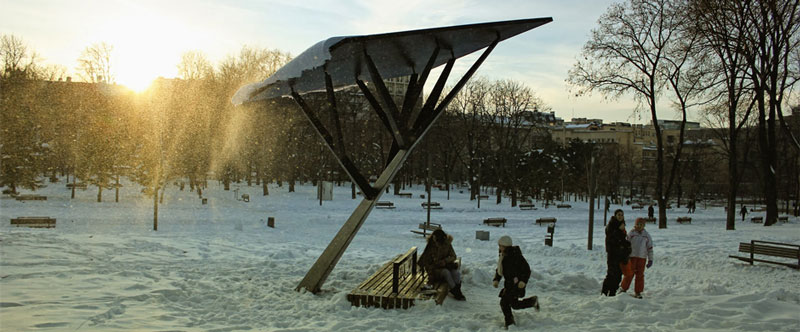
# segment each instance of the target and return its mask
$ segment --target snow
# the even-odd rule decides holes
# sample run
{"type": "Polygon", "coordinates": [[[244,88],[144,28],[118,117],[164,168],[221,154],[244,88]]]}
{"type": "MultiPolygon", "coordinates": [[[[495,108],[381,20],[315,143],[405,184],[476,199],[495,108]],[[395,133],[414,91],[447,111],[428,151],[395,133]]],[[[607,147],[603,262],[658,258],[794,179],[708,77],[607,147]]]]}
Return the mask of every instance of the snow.
{"type": "MultiPolygon", "coordinates": [[[[737,253],[738,242],[754,239],[800,244],[800,220],[795,217],[771,227],[737,221],[736,231],[725,231],[724,208],[699,205],[691,224],[677,225],[674,218],[687,215],[684,209],[670,209],[668,229],[646,225],[655,243],[655,265],[646,271],[644,300],[628,296],[604,297],[599,294],[606,269],[601,209],[595,222],[593,251],[587,250],[588,205],[571,201],[572,209],[545,209],[539,201],[534,212],[510,207],[507,200],[498,205],[468,201],[467,193],[434,191],[431,199],[440,202],[444,209],[431,211],[431,219],[455,236],[454,247],[463,262],[465,303],[450,298],[441,306],[422,300],[406,311],[351,307],[345,295],[389,259],[413,246],[425,247],[421,237],[408,232],[427,217],[420,207],[422,187],[406,188],[415,198],[401,198],[386,194],[380,199],[393,201],[397,209],[373,211],[325,283],[319,295],[293,290],[358,203],[350,198],[350,184],[334,188],[334,200],[319,205],[314,186],[298,184],[296,193],[288,193],[287,186],[270,185],[270,196],[261,196],[261,186],[238,185],[239,193],[251,195],[250,203],[235,200],[232,191],[225,191],[214,181],[204,193],[209,205],[201,205],[196,194],[170,185],[159,211],[158,231],[152,231],[152,199],[142,196],[139,187],[126,181],[118,204],[114,202],[114,191],[104,191],[102,204],[96,202],[96,187],[77,191],[75,200],[61,181],[35,192],[48,197],[47,201],[17,201],[4,196],[0,204],[0,331],[244,331],[493,331],[503,329],[497,289],[491,286],[497,252],[496,239],[507,234],[521,247],[533,270],[527,293],[540,296],[542,311],[514,311],[518,325],[510,330],[565,331],[675,331],[798,331],[800,327],[800,271],[776,265],[757,263],[753,266],[726,256],[737,253]],[[21,216],[50,216],[58,219],[56,229],[11,228],[8,219],[21,216]],[[554,247],[543,246],[546,229],[532,223],[539,217],[558,217],[554,247]],[[506,228],[483,226],[481,220],[490,217],[507,217],[506,228]],[[477,230],[490,231],[491,241],[475,240],[477,230]],[[276,228],[266,228],[266,219],[275,216],[276,228]]],[[[627,221],[647,212],[625,208],[627,221]]]]}

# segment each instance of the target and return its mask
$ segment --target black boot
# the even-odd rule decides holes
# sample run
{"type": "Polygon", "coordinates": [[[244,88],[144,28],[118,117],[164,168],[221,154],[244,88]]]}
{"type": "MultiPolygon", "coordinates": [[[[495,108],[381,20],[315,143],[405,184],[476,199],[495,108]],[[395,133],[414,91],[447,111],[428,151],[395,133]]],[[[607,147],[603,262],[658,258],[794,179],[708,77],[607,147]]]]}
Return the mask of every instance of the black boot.
{"type": "Polygon", "coordinates": [[[528,308],[532,307],[538,312],[540,309],[540,307],[537,296],[532,296],[522,300],[524,308],[528,308]]]}
{"type": "Polygon", "coordinates": [[[505,320],[505,327],[507,330],[509,326],[515,324],[514,318],[512,317],[506,317],[505,320]]]}
{"type": "Polygon", "coordinates": [[[457,284],[450,292],[452,293],[456,300],[463,301],[467,300],[461,291],[461,284],[457,284]]]}

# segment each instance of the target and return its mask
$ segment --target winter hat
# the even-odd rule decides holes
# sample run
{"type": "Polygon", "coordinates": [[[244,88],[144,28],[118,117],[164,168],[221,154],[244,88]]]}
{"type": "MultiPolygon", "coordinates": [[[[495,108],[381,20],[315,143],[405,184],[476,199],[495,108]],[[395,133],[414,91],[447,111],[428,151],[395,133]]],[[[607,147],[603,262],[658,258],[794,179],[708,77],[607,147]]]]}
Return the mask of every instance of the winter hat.
{"type": "Polygon", "coordinates": [[[509,247],[513,246],[512,245],[512,240],[509,236],[503,235],[505,236],[500,237],[498,241],[498,244],[502,246],[509,247]]]}

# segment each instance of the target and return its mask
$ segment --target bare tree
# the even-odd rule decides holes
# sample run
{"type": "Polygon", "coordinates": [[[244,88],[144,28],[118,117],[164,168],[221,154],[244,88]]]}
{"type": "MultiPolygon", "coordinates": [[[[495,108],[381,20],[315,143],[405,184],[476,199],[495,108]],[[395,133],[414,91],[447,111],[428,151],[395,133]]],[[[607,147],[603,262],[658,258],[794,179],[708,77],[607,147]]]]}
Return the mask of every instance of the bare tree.
{"type": "Polygon", "coordinates": [[[728,168],[728,193],[726,230],[734,230],[736,217],[736,198],[738,194],[740,175],[738,155],[740,133],[750,114],[753,104],[746,101],[750,88],[744,76],[746,71],[745,62],[741,50],[749,47],[746,43],[745,34],[751,24],[746,17],[746,2],[719,0],[695,0],[690,3],[689,12],[693,22],[694,33],[701,38],[699,49],[710,56],[707,68],[719,78],[712,85],[708,93],[724,106],[724,124],[723,128],[727,128],[725,136],[721,141],[726,145],[728,168]]]}
{"type": "Polygon", "coordinates": [[[8,78],[13,75],[17,75],[18,77],[31,78],[35,75],[37,64],[40,60],[36,52],[28,49],[28,47],[22,39],[13,35],[2,35],[0,38],[0,61],[2,61],[2,72],[0,72],[0,78],[8,78]]]}
{"type": "Polygon", "coordinates": [[[651,115],[652,124],[655,130],[657,146],[656,167],[657,168],[655,190],[659,207],[659,228],[666,228],[666,206],[669,193],[664,186],[664,145],[661,128],[659,124],[657,110],[658,99],[667,80],[664,74],[667,65],[668,49],[677,42],[679,36],[677,29],[681,13],[673,7],[674,3],[667,0],[629,0],[622,4],[613,4],[598,22],[598,27],[592,31],[591,39],[583,46],[582,57],[569,72],[568,82],[573,85],[579,87],[578,95],[596,91],[610,98],[617,98],[627,93],[632,93],[637,100],[648,107],[651,115]]]}
{"type": "Polygon", "coordinates": [[[212,77],[214,73],[213,67],[203,52],[199,51],[187,51],[182,54],[180,63],[178,65],[178,76],[185,80],[198,80],[212,77]]]}
{"type": "Polygon", "coordinates": [[[113,50],[113,46],[105,42],[100,42],[87,47],[83,51],[81,55],[78,59],[78,66],[77,68],[82,79],[88,82],[95,83],[103,82],[108,83],[114,83],[115,79],[112,67],[111,55],[113,50]]]}
{"type": "Polygon", "coordinates": [[[472,78],[457,95],[451,103],[449,107],[455,109],[460,126],[463,130],[462,134],[466,136],[463,141],[466,153],[461,155],[461,162],[467,170],[470,187],[470,199],[473,200],[479,195],[480,185],[480,174],[482,170],[483,159],[486,157],[485,146],[488,133],[484,125],[488,120],[487,111],[488,97],[490,85],[487,79],[483,78],[472,78]]]}
{"type": "Polygon", "coordinates": [[[784,95],[794,82],[790,71],[790,56],[797,50],[800,39],[800,4],[794,0],[763,0],[750,2],[745,8],[747,17],[753,24],[746,32],[746,39],[750,47],[742,49],[748,69],[748,78],[752,81],[758,114],[758,139],[764,183],[764,191],[767,208],[765,226],[770,226],[777,222],[778,213],[777,204],[777,152],[776,121],[781,121],[784,95]]]}
{"type": "Polygon", "coordinates": [[[495,81],[491,86],[490,95],[491,101],[489,110],[493,120],[488,123],[490,130],[490,147],[494,164],[492,168],[494,170],[497,190],[496,197],[498,205],[501,201],[503,192],[509,190],[512,201],[511,206],[516,206],[517,199],[520,162],[525,151],[525,145],[534,128],[531,122],[526,119],[526,112],[533,111],[546,110],[547,108],[541,100],[535,96],[529,88],[518,82],[507,80],[495,81]]]}

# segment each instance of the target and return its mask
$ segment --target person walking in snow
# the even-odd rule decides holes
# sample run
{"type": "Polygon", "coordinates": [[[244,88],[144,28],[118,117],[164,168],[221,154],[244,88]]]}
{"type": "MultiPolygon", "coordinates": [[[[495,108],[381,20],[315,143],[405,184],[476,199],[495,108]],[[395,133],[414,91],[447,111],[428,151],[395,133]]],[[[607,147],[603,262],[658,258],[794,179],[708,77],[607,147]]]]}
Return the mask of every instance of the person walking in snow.
{"type": "Polygon", "coordinates": [[[746,206],[742,205],[742,207],[740,211],[740,213],[742,217],[742,221],[746,220],[745,219],[746,214],[748,213],[746,206]]]}
{"type": "Polygon", "coordinates": [[[493,280],[493,286],[497,288],[501,279],[504,279],[503,286],[499,294],[501,310],[504,316],[506,329],[511,325],[516,324],[511,309],[524,309],[533,307],[537,312],[539,308],[538,296],[531,296],[520,301],[519,298],[524,297],[526,292],[525,288],[528,282],[531,272],[530,268],[519,247],[513,245],[511,237],[507,236],[502,236],[498,241],[499,253],[498,262],[494,279],[493,280]]]}
{"type": "Polygon", "coordinates": [[[634,289],[635,293],[634,297],[638,298],[642,298],[641,294],[644,288],[644,274],[645,268],[650,268],[653,263],[653,242],[651,236],[645,229],[646,221],[642,218],[637,218],[635,222],[634,229],[628,232],[626,239],[630,242],[632,251],[631,251],[629,264],[630,268],[624,275],[621,286],[622,292],[627,292],[631,283],[635,276],[635,282],[634,289]]]}
{"type": "Polygon", "coordinates": [[[440,229],[436,229],[428,238],[426,247],[418,260],[418,265],[425,269],[431,282],[439,281],[443,281],[447,282],[450,292],[457,300],[462,301],[466,300],[461,290],[461,276],[456,262],[457,257],[452,246],[453,237],[440,229]]]}
{"type": "Polygon", "coordinates": [[[622,266],[628,263],[629,256],[631,252],[631,243],[626,239],[627,235],[625,229],[624,212],[619,208],[610,219],[605,231],[606,233],[605,243],[607,255],[607,274],[603,282],[601,293],[607,296],[615,296],[620,284],[622,277],[622,266]]]}
{"type": "Polygon", "coordinates": [[[652,204],[650,204],[648,208],[648,218],[652,219],[653,217],[654,219],[654,209],[652,204]]]}

